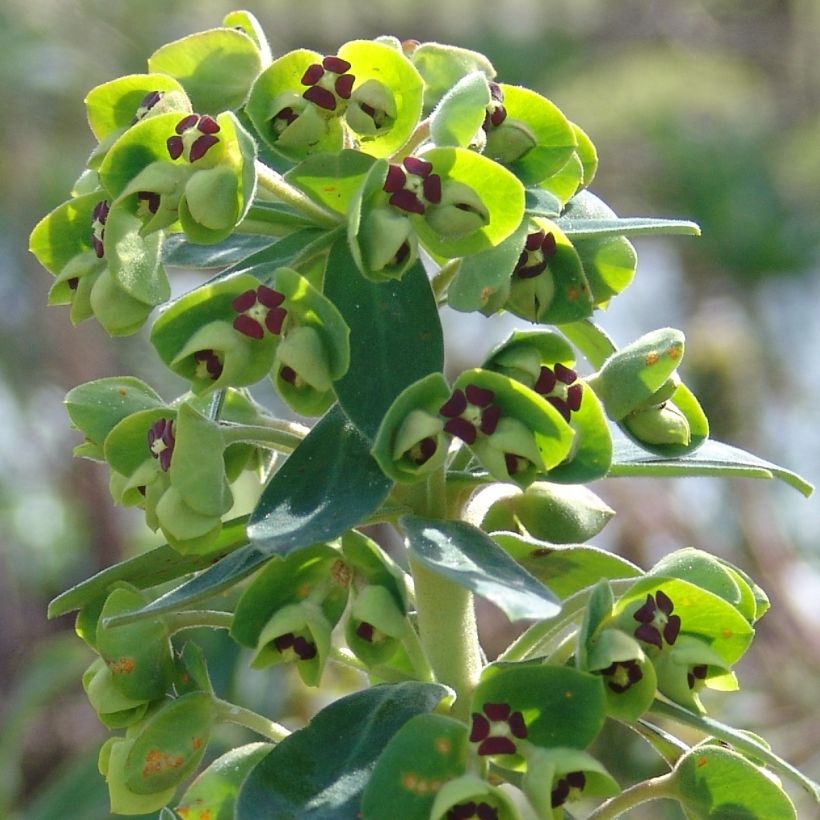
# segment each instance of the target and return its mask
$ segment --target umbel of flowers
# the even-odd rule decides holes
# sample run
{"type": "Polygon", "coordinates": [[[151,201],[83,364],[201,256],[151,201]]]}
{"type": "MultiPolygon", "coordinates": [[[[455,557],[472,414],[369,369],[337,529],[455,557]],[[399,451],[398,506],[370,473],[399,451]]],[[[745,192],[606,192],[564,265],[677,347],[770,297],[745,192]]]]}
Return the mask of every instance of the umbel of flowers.
{"type": "Polygon", "coordinates": [[[695,547],[673,552],[648,571],[590,542],[615,514],[586,484],[623,475],[725,473],[781,477],[807,494],[811,489],[796,475],[710,439],[707,418],[680,376],[685,346],[681,331],[661,327],[619,348],[594,320],[631,282],[637,268],[632,234],[697,233],[692,222],[620,217],[590,191],[598,158],[590,138],[539,91],[504,82],[483,54],[434,42],[353,39],[327,54],[301,48],[274,56],[255,17],[236,10],[217,27],[168,43],[150,56],[145,72],[113,80],[89,91],[85,105],[95,144],[67,199],[34,226],[30,249],[54,278],[48,302],[67,306],[74,324],[93,318],[113,337],[146,330],[147,356],[177,378],[178,396],[164,397],[138,378],[109,376],[72,388],[65,400],[71,423],[82,436],[75,454],[106,464],[113,502],[139,509],[164,543],[82,582],[51,603],[52,617],[77,609],[76,631],[96,656],[81,679],[91,706],[112,734],[98,756],[114,814],[252,819],[292,816],[533,820],[574,816],[615,817],[648,798],[677,799],[690,817],[795,817],[794,807],[775,776],[789,777],[816,798],[820,790],[759,741],[706,716],[713,692],[738,689],[734,666],[746,652],[769,601],[745,572],[695,547]],[[358,688],[323,707],[308,724],[293,730],[216,694],[204,650],[179,634],[193,626],[225,629],[268,692],[296,685],[358,688]],[[623,790],[603,760],[613,721],[635,728],[658,752],[668,772],[623,790]],[[442,306],[484,316],[488,339],[460,374],[445,368],[442,306]],[[508,620],[525,622],[518,638],[488,661],[473,612],[473,596],[487,598],[508,620]],[[219,723],[239,723],[265,740],[231,748],[196,775],[219,723]],[[389,555],[365,527],[389,524],[397,536],[389,555]],[[511,313],[521,326],[496,344],[494,316],[511,313]],[[675,721],[690,729],[671,741],[675,721]]]}

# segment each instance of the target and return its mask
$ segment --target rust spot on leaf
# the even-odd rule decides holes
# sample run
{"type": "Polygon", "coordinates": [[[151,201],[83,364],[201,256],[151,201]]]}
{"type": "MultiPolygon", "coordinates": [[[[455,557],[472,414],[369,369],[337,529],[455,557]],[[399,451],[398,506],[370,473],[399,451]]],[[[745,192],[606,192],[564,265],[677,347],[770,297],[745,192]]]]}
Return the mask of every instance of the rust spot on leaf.
{"type": "Polygon", "coordinates": [[[452,750],[452,745],[450,741],[446,738],[440,737],[435,740],[435,748],[438,753],[442,755],[448,755],[452,750]]]}
{"type": "Polygon", "coordinates": [[[666,355],[673,360],[681,357],[683,348],[680,344],[675,344],[669,346],[666,351],[666,355]]]}
{"type": "Polygon", "coordinates": [[[645,362],[647,366],[652,366],[656,364],[661,359],[660,354],[656,351],[651,351],[645,358],[645,362]]]}
{"type": "Polygon", "coordinates": [[[708,764],[708,760],[705,756],[701,756],[698,760],[697,765],[700,769],[708,764]]]}
{"type": "Polygon", "coordinates": [[[334,585],[344,588],[348,587],[351,582],[353,574],[351,569],[342,560],[336,560],[332,566],[330,572],[331,580],[334,585]]]}
{"type": "Polygon", "coordinates": [[[127,394],[127,390],[123,388],[119,388],[117,391],[118,395],[124,398],[127,394]]]}
{"type": "Polygon", "coordinates": [[[570,301],[575,301],[580,297],[580,293],[577,287],[573,286],[568,288],[566,292],[566,298],[570,301]]]}
{"type": "Polygon", "coordinates": [[[727,628],[724,628],[721,633],[721,634],[724,639],[728,639],[732,637],[733,637],[733,631],[727,628]]]}
{"type": "Polygon", "coordinates": [[[136,667],[136,663],[133,658],[127,657],[123,657],[115,661],[112,661],[108,664],[112,674],[116,675],[131,674],[136,667]]]}
{"type": "Polygon", "coordinates": [[[415,791],[418,779],[414,773],[410,772],[402,775],[401,779],[401,783],[404,788],[409,791],[415,791]]]}
{"type": "Polygon", "coordinates": [[[574,693],[570,690],[566,690],[564,693],[565,698],[567,699],[571,699],[574,697],[574,693]]]}
{"type": "Polygon", "coordinates": [[[198,750],[202,748],[204,742],[201,737],[195,737],[192,741],[192,747],[194,750],[198,750]]]}
{"type": "Polygon", "coordinates": [[[166,771],[179,768],[184,764],[185,760],[184,756],[180,755],[167,754],[158,749],[154,749],[149,751],[146,757],[146,761],[142,771],[142,777],[147,778],[161,774],[166,771]]]}

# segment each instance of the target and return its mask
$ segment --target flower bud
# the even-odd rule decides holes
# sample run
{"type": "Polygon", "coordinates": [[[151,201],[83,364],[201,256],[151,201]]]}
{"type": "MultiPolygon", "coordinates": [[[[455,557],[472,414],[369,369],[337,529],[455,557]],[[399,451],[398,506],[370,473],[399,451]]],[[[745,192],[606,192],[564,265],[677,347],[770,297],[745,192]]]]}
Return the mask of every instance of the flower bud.
{"type": "Polygon", "coordinates": [[[651,445],[675,445],[688,446],[691,440],[691,433],[688,419],[674,403],[666,402],[658,406],[637,410],[630,413],[622,419],[622,423],[626,430],[641,442],[651,445]]]}

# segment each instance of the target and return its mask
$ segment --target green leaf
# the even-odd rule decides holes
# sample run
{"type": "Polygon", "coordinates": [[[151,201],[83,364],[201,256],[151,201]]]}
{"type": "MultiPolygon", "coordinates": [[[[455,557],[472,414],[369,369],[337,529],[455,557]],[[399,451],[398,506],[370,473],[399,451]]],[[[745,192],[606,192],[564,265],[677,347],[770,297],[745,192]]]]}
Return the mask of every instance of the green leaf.
{"type": "Polygon", "coordinates": [[[481,53],[464,48],[432,42],[424,42],[412,51],[411,59],[424,80],[424,106],[426,110],[432,109],[441,99],[447,91],[451,88],[463,77],[473,72],[480,71],[490,80],[497,74],[489,60],[481,53]]]}
{"type": "Polygon", "coordinates": [[[701,232],[699,226],[694,222],[683,220],[655,218],[625,218],[599,219],[577,218],[565,215],[554,219],[556,223],[573,241],[588,238],[599,238],[617,236],[633,236],[667,234],[699,236],[701,232]]]}
{"type": "Polygon", "coordinates": [[[472,525],[458,521],[436,521],[414,516],[403,516],[399,522],[406,535],[409,548],[417,559],[434,572],[489,600],[503,611],[511,621],[527,618],[552,617],[560,608],[554,595],[516,562],[486,534],[472,525]]]}
{"type": "Polygon", "coordinates": [[[344,149],[337,153],[322,153],[308,157],[285,174],[285,179],[305,192],[313,199],[339,213],[346,214],[354,195],[362,183],[374,161],[373,157],[362,152],[349,149],[344,149]]]}
{"type": "Polygon", "coordinates": [[[340,408],[334,406],[316,425],[274,475],[263,492],[249,522],[248,535],[264,554],[284,554],[303,546],[333,539],[358,523],[376,508],[386,497],[392,484],[369,453],[370,444],[351,423],[340,408]]]}
{"type": "Polygon", "coordinates": [[[525,189],[525,212],[533,216],[543,216],[554,220],[561,213],[561,202],[555,195],[548,190],[537,187],[529,187],[525,189]]]}
{"type": "Polygon", "coordinates": [[[228,553],[234,551],[247,540],[245,533],[246,518],[242,517],[225,523],[217,541],[208,553],[197,555],[182,555],[167,544],[109,567],[69,589],[50,602],[48,609],[48,618],[54,618],[82,607],[108,592],[115,583],[125,581],[140,589],[145,589],[162,584],[212,565],[228,553]]]}
{"type": "Polygon", "coordinates": [[[341,698],[318,713],[307,727],[292,734],[275,747],[253,770],[242,787],[236,807],[236,820],[286,820],[290,818],[302,820],[353,820],[359,817],[361,797],[378,757],[393,735],[412,717],[433,711],[448,691],[441,685],[407,682],[393,685],[381,685],[341,698]]]}
{"type": "Polygon", "coordinates": [[[376,283],[362,277],[353,260],[346,242],[340,241],[332,248],[325,275],[325,294],[336,306],[350,328],[351,357],[348,372],[334,387],[340,404],[351,421],[368,437],[374,437],[383,417],[396,397],[409,385],[430,373],[442,371],[443,365],[443,343],[441,326],[434,298],[422,264],[416,263],[398,280],[376,283]]]}
{"type": "Polygon", "coordinates": [[[675,795],[682,805],[697,818],[721,820],[732,818],[747,818],[751,820],[760,820],[797,818],[794,805],[783,789],[763,770],[735,751],[717,746],[699,745],[681,758],[673,771],[671,780],[675,795]]]}
{"type": "Polygon", "coordinates": [[[626,439],[615,439],[613,459],[608,475],[612,477],[638,475],[643,476],[676,477],[706,475],[725,477],[778,478],[808,497],[812,494],[814,487],[800,476],[784,468],[753,455],[737,447],[713,440],[709,440],[693,453],[676,458],[665,458],[650,454],[626,439]]]}
{"type": "Polygon", "coordinates": [[[189,820],[229,820],[233,815],[234,805],[242,784],[250,772],[272,747],[270,743],[252,743],[232,749],[218,758],[202,772],[197,777],[186,790],[175,807],[177,814],[189,820]]]}
{"type": "Polygon", "coordinates": [[[644,574],[640,568],[626,559],[602,549],[588,545],[573,545],[561,546],[537,540],[533,538],[506,532],[495,532],[491,538],[523,567],[561,599],[565,598],[596,583],[600,579],[636,578],[644,574]]]}
{"type": "Polygon", "coordinates": [[[236,109],[244,103],[252,83],[262,68],[259,49],[249,36],[233,28],[217,28],[191,35],[164,45],[148,58],[148,67],[150,72],[170,75],[179,80],[191,99],[194,110],[200,113],[218,114],[227,109],[236,109]]]}
{"type": "Polygon", "coordinates": [[[596,305],[605,306],[611,298],[621,292],[632,282],[637,266],[637,255],[633,246],[624,236],[579,238],[572,236],[573,244],[581,260],[596,305]]]}
{"type": "Polygon", "coordinates": [[[208,245],[197,244],[190,241],[182,234],[174,234],[167,237],[163,243],[162,254],[163,263],[167,266],[198,270],[218,269],[233,265],[250,256],[278,244],[274,237],[248,234],[235,234],[219,243],[208,245]]]}
{"type": "Polygon", "coordinates": [[[367,820],[379,820],[383,815],[385,806],[389,805],[396,816],[406,820],[427,820],[440,786],[464,773],[467,759],[467,727],[462,723],[444,715],[434,714],[422,714],[411,718],[392,738],[377,760],[375,768],[365,790],[362,802],[362,816],[367,820]]]}

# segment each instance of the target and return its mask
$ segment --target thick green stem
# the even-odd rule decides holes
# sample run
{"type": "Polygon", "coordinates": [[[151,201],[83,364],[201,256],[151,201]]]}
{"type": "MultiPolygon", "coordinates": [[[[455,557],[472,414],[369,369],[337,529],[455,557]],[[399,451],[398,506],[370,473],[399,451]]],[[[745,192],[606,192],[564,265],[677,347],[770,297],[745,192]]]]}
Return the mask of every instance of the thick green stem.
{"type": "Polygon", "coordinates": [[[638,783],[626,789],[618,795],[608,800],[587,816],[587,820],[614,820],[633,808],[645,802],[665,798],[674,799],[675,795],[671,773],[638,783]]]}
{"type": "Polygon", "coordinates": [[[287,728],[253,711],[220,699],[215,699],[216,713],[217,720],[241,725],[274,742],[279,742],[287,737],[291,733],[287,728]]]}
{"type": "Polygon", "coordinates": [[[306,434],[307,429],[297,424],[286,422],[280,422],[275,425],[248,425],[222,422],[221,429],[226,446],[241,442],[254,444],[289,454],[299,445],[306,434]]]}
{"type": "MultiPolygon", "coordinates": [[[[469,591],[430,569],[415,557],[410,549],[409,562],[414,584],[420,642],[436,680],[452,688],[457,698],[453,710],[454,715],[465,719],[469,716],[470,700],[482,667],[481,655],[472,595],[469,591]]],[[[426,508],[420,512],[431,517],[443,518],[447,508],[445,473],[443,468],[427,479],[426,508]]]]}
{"type": "Polygon", "coordinates": [[[260,162],[256,162],[257,179],[259,186],[275,195],[277,199],[298,210],[318,225],[328,228],[333,228],[337,226],[343,221],[343,217],[326,208],[311,199],[301,191],[286,181],[282,175],[260,162]]]}
{"type": "Polygon", "coordinates": [[[222,629],[230,629],[234,617],[232,612],[215,610],[184,610],[164,616],[164,620],[167,624],[171,634],[186,629],[204,627],[222,629]]]}

